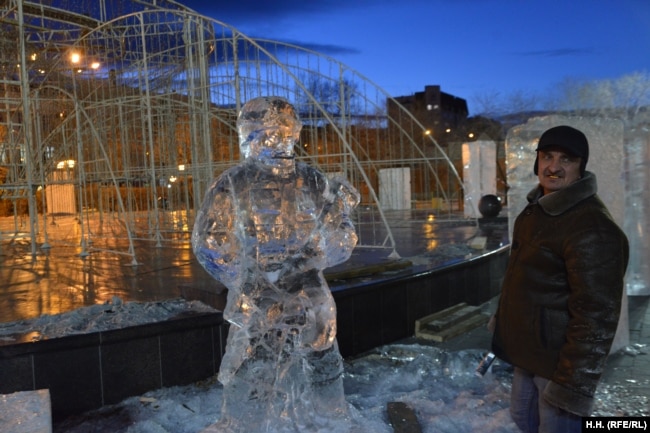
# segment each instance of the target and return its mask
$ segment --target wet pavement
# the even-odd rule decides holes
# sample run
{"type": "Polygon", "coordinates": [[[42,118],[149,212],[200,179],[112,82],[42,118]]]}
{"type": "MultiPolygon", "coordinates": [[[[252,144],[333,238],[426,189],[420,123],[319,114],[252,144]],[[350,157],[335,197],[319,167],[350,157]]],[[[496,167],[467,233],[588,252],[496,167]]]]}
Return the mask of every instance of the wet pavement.
{"type": "MultiPolygon", "coordinates": [[[[187,231],[175,235],[173,240],[153,241],[134,239],[132,254],[125,254],[130,249],[126,240],[97,235],[83,246],[78,243],[80,224],[74,216],[58,216],[47,228],[47,242],[41,238],[36,254],[32,254],[32,247],[26,232],[15,230],[14,218],[0,218],[0,231],[3,235],[0,244],[0,323],[34,318],[44,314],[58,314],[86,306],[107,303],[115,296],[124,301],[150,302],[183,297],[203,300],[207,296],[212,299],[211,305],[219,308],[225,289],[205,272],[193,255],[187,231]],[[46,242],[50,248],[40,248],[46,242]]],[[[401,261],[389,258],[392,249],[363,247],[356,248],[348,261],[325,271],[333,290],[346,289],[346,276],[359,276],[367,269],[371,279],[382,278],[382,270],[389,273],[399,268],[404,272],[416,272],[455,263],[480,255],[507,244],[507,220],[497,219],[490,223],[478,224],[476,220],[437,221],[429,212],[416,210],[387,213],[401,261]],[[470,246],[471,240],[485,237],[485,248],[477,249],[470,246]]],[[[377,231],[377,226],[362,224],[358,227],[362,239],[370,234],[365,231],[377,231]]],[[[380,238],[386,233],[372,233],[380,238]]]]}

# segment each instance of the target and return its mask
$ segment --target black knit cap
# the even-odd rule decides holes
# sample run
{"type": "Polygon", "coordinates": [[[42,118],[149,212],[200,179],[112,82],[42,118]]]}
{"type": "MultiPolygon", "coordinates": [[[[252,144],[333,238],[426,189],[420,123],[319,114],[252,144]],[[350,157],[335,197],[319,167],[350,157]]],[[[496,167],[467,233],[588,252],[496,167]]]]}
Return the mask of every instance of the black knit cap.
{"type": "MultiPolygon", "coordinates": [[[[550,148],[560,148],[572,156],[576,156],[581,158],[580,174],[583,175],[585,170],[589,155],[589,146],[586,136],[579,130],[569,126],[562,125],[546,130],[540,137],[536,151],[544,150],[550,148]]],[[[537,156],[534,165],[534,173],[538,175],[538,159],[537,156]]]]}

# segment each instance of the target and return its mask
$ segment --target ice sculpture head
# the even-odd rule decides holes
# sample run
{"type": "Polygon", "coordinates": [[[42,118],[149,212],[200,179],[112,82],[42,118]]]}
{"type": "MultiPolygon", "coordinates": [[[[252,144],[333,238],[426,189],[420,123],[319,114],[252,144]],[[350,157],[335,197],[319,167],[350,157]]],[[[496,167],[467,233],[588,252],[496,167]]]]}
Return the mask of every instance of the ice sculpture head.
{"type": "Polygon", "coordinates": [[[237,122],[241,154],[243,158],[254,158],[273,165],[274,161],[292,160],[294,156],[294,146],[298,140],[302,126],[293,106],[286,99],[279,97],[258,97],[247,102],[240,112],[237,122]]]}

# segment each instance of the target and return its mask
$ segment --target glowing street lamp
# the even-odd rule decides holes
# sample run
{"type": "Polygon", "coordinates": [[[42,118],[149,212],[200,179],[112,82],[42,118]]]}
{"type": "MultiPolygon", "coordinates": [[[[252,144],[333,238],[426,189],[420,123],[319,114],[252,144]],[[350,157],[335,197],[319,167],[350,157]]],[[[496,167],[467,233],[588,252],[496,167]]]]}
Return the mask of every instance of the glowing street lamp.
{"type": "Polygon", "coordinates": [[[57,169],[70,169],[74,168],[75,164],[75,160],[65,160],[58,163],[57,164],[57,169]]]}

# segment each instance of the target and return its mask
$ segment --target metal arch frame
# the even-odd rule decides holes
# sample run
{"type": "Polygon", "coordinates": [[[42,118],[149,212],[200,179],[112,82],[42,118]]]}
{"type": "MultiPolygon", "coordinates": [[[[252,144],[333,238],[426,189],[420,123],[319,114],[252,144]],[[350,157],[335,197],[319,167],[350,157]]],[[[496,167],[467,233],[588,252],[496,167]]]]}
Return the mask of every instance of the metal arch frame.
{"type": "MultiPolygon", "coordinates": [[[[93,124],[92,119],[84,108],[79,106],[79,101],[74,95],[65,90],[55,86],[48,85],[41,87],[34,92],[37,93],[44,89],[52,89],[68,97],[75,107],[75,116],[82,116],[85,120],[84,124],[89,129],[104,157],[108,161],[107,153],[99,134],[93,124]]],[[[81,250],[80,255],[84,256],[88,255],[83,222],[84,218],[82,205],[80,206],[79,213],[79,220],[81,228],[81,250]]],[[[138,265],[135,255],[134,241],[131,230],[127,229],[128,249],[127,255],[132,258],[132,265],[138,265]]],[[[127,212],[120,194],[116,194],[117,199],[120,210],[124,216],[124,224],[128,227],[129,223],[126,217],[127,212]]],[[[114,172],[110,164],[108,164],[109,174],[110,179],[115,188],[118,189],[118,182],[114,172]]],[[[47,226],[44,224],[44,234],[47,240],[47,226]]],[[[63,127],[67,121],[63,121],[58,127],[63,127]]],[[[55,133],[58,128],[54,128],[50,134],[55,133]]],[[[82,141],[77,137],[78,141],[77,146],[82,141]]],[[[46,248],[50,245],[45,245],[40,248],[46,248]]],[[[81,170],[83,170],[83,164],[80,164],[81,170]]],[[[45,179],[41,179],[45,184],[45,179]]],[[[76,117],[77,122],[80,119],[76,117]]]]}
{"type": "MultiPolygon", "coordinates": [[[[299,51],[311,54],[326,59],[330,62],[338,65],[340,69],[345,69],[369,84],[378,92],[384,96],[387,100],[391,100],[400,110],[400,114],[404,115],[420,129],[419,132],[425,135],[426,129],[417,118],[400,103],[374,82],[357,71],[345,65],[332,57],[292,44],[283,43],[266,39],[251,39],[242,34],[246,38],[256,45],[269,56],[273,55],[256,42],[263,42],[279,44],[293,49],[299,51]]],[[[401,130],[404,136],[410,139],[410,145],[414,148],[436,179],[439,180],[437,173],[422,149],[417,143],[413,136],[408,134],[393,118],[387,116],[388,121],[391,122],[401,130]]],[[[426,135],[427,139],[431,142],[447,164],[462,190],[465,191],[465,187],[461,177],[446,153],[431,135],[426,135]]],[[[350,152],[354,154],[343,134],[339,129],[341,139],[345,142],[350,152]]],[[[331,125],[336,125],[331,116],[327,116],[331,125]]],[[[302,81],[289,72],[295,79],[297,83],[302,81]]],[[[305,87],[301,85],[301,88],[309,95],[305,87]]],[[[323,113],[327,111],[319,105],[323,113]]],[[[278,59],[278,64],[282,64],[278,59]]],[[[313,97],[313,102],[317,102],[313,97]]],[[[369,159],[370,163],[374,162],[369,159]]],[[[368,178],[364,179],[368,182],[368,178]]]]}
{"type": "MultiPolygon", "coordinates": [[[[406,115],[410,120],[418,126],[423,134],[427,130],[417,119],[414,115],[410,112],[400,103],[379,86],[370,79],[353,69],[348,67],[341,62],[330,56],[319,53],[293,44],[281,43],[266,39],[252,39],[248,38],[252,41],[259,41],[273,43],[278,43],[296,50],[308,53],[324,58],[333,63],[337,64],[342,68],[346,69],[366,82],[372,85],[379,93],[383,94],[386,99],[390,99],[396,106],[400,108],[402,114],[406,115]]],[[[460,185],[465,188],[461,177],[453,165],[446,153],[432,136],[426,136],[440,153],[446,161],[449,166],[453,169],[453,173],[460,185]]],[[[417,150],[423,160],[427,161],[428,165],[432,172],[436,172],[428,162],[428,158],[413,138],[410,144],[417,150]]],[[[267,55],[271,55],[268,51],[264,51],[267,55]]],[[[261,50],[264,49],[256,43],[261,50]]],[[[403,135],[410,137],[406,133],[403,135]]],[[[398,123],[394,124],[399,127],[398,123]]]]}
{"type": "MultiPolygon", "coordinates": [[[[233,57],[225,64],[231,64],[235,73],[233,78],[234,94],[234,102],[237,109],[241,107],[243,94],[243,90],[240,86],[243,78],[239,73],[241,65],[252,62],[248,57],[242,60],[238,58],[239,42],[243,41],[251,46],[258,53],[263,53],[266,61],[272,62],[272,66],[280,68],[287,77],[291,78],[293,85],[301,89],[322,117],[331,127],[358,172],[368,188],[373,202],[377,204],[377,209],[381,220],[388,234],[384,244],[388,241],[392,250],[392,254],[396,256],[395,241],[376,192],[363,164],[350,144],[356,142],[357,138],[349,134],[346,123],[351,113],[343,113],[340,117],[334,118],[317,98],[312,94],[295,71],[302,69],[298,62],[294,65],[288,65],[280,61],[276,55],[266,48],[264,44],[271,44],[310,57],[314,57],[318,62],[322,60],[333,67],[338,68],[338,78],[325,74],[319,69],[302,68],[310,73],[316,73],[333,81],[339,83],[339,91],[344,92],[340,85],[344,77],[348,73],[361,80],[363,84],[371,86],[377,95],[383,95],[386,100],[391,99],[406,117],[424,133],[425,129],[412,114],[369,79],[331,57],[295,45],[262,39],[255,39],[247,36],[233,27],[214,19],[203,16],[170,0],[169,4],[179,5],[179,10],[156,9],[152,10],[141,10],[125,15],[116,17],[91,30],[88,34],[76,40],[74,44],[78,44],[90,35],[107,28],[119,20],[125,20],[129,17],[143,17],[147,14],[162,14],[167,13],[184,16],[188,19],[195,18],[205,24],[209,24],[214,39],[215,30],[213,26],[218,25],[231,32],[231,36],[223,39],[226,43],[232,43],[233,57]],[[341,124],[337,123],[337,119],[341,120],[341,124]]],[[[387,113],[386,119],[398,127],[400,131],[400,136],[407,137],[410,146],[426,165],[430,173],[440,182],[438,175],[431,162],[413,136],[403,129],[396,120],[391,118],[387,113]]],[[[200,89],[204,87],[203,92],[207,92],[210,100],[212,89],[215,85],[209,75],[210,59],[207,59],[207,69],[199,72],[199,78],[203,81],[200,86],[187,86],[188,95],[192,94],[192,89],[200,89]]],[[[144,89],[145,98],[147,102],[146,107],[150,110],[152,97],[149,78],[148,65],[150,61],[146,52],[140,52],[142,56],[140,60],[145,72],[144,89]]],[[[451,161],[433,137],[428,137],[444,160],[461,187],[464,189],[462,181],[451,161]]],[[[73,95],[76,108],[75,115],[82,116],[86,119],[87,124],[92,125],[91,118],[85,110],[79,110],[80,101],[73,95]]],[[[154,140],[152,136],[153,128],[151,121],[152,116],[150,112],[146,117],[149,121],[146,130],[148,134],[147,142],[149,146],[153,146],[154,140]]],[[[214,114],[213,110],[209,108],[203,114],[204,122],[215,119],[222,124],[228,124],[214,114]]],[[[358,95],[370,106],[377,108],[381,107],[377,101],[373,102],[366,94],[359,91],[358,95]]],[[[91,133],[99,144],[102,152],[106,155],[106,151],[102,146],[99,132],[93,126],[91,133]]],[[[188,85],[193,75],[190,71],[191,65],[182,65],[182,73],[187,75],[188,85]]],[[[150,156],[150,168],[154,176],[157,168],[151,151],[150,156]]],[[[127,229],[131,251],[133,246],[131,228],[127,225],[127,229]]],[[[339,100],[341,109],[345,111],[345,105],[344,94],[339,100]]],[[[117,182],[115,174],[111,171],[112,184],[117,188],[117,182]]],[[[156,227],[154,240],[161,241],[160,233],[156,227]]],[[[206,168],[214,168],[213,161],[210,157],[206,168]]],[[[253,65],[253,69],[260,71],[259,57],[257,63],[253,65]]],[[[127,212],[119,194],[120,200],[120,207],[123,212],[127,212]]],[[[155,215],[159,212],[156,200],[153,204],[155,215]]],[[[368,158],[367,164],[376,165],[377,161],[368,158]]],[[[21,80],[24,84],[29,82],[29,77],[23,76],[21,80]]],[[[192,42],[192,46],[206,42],[197,40],[192,42]]],[[[142,28],[140,32],[141,38],[145,37],[146,32],[142,28]]],[[[140,18],[140,25],[145,26],[145,18],[140,18]]],[[[24,60],[26,48],[22,47],[21,51],[24,60]]],[[[358,144],[357,148],[364,152],[364,147],[358,144]]],[[[197,185],[193,184],[194,192],[198,192],[197,185]]],[[[29,175],[28,184],[33,176],[29,175]]],[[[27,69],[25,66],[23,70],[25,74],[27,69]]],[[[188,100],[187,105],[193,106],[188,100]]],[[[25,128],[26,133],[31,128],[25,128]]],[[[63,61],[62,54],[59,61],[63,61]]],[[[165,23],[152,23],[156,25],[165,23]]],[[[207,146],[207,151],[212,148],[207,146]]],[[[24,44],[25,38],[21,38],[24,44]]],[[[22,65],[26,65],[26,59],[22,65]]]]}

